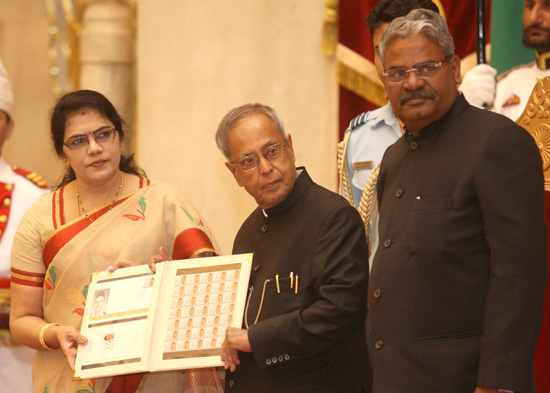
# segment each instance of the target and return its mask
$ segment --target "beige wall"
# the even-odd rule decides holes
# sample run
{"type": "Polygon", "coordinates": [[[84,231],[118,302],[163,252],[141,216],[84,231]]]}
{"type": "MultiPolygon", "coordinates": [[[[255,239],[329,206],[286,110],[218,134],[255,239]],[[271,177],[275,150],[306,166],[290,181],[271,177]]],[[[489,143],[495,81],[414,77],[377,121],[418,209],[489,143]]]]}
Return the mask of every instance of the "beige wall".
{"type": "Polygon", "coordinates": [[[282,114],[288,133],[292,134],[298,165],[306,165],[314,180],[331,189],[336,187],[337,92],[332,60],[321,55],[318,51],[325,9],[323,0],[234,0],[227,2],[212,0],[191,1],[171,0],[140,0],[138,4],[137,89],[138,134],[136,148],[139,161],[151,178],[174,182],[192,199],[212,229],[224,253],[229,253],[238,228],[255,206],[254,200],[238,187],[229,171],[224,167],[224,159],[215,146],[214,135],[218,122],[229,109],[247,102],[259,102],[271,105],[282,114]]]}
{"type": "Polygon", "coordinates": [[[0,54],[8,72],[14,89],[15,103],[13,114],[15,121],[15,128],[13,136],[4,146],[2,154],[8,162],[39,173],[47,180],[49,184],[53,184],[61,171],[61,167],[53,152],[48,139],[48,117],[54,98],[49,70],[51,65],[47,52],[48,44],[48,22],[44,0],[0,0],[0,54]]]}

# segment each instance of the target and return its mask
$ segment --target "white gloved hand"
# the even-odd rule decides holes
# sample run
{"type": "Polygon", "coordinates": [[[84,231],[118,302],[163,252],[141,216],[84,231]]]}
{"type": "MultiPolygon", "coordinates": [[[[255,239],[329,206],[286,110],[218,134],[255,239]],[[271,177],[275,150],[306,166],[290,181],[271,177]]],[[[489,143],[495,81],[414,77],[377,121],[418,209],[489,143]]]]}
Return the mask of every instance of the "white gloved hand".
{"type": "Polygon", "coordinates": [[[486,64],[478,64],[467,72],[465,74],[460,89],[463,93],[466,99],[470,104],[482,107],[492,105],[494,98],[496,86],[496,82],[495,77],[497,73],[497,70],[486,64]]]}

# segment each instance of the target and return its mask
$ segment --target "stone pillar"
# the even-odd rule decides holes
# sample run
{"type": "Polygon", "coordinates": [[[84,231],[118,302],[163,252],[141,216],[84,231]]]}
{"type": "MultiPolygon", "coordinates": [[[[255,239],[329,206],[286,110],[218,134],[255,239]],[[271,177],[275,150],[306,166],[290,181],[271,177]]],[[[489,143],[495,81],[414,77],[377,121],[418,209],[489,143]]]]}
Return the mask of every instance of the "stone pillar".
{"type": "Polygon", "coordinates": [[[114,105],[128,125],[126,143],[127,147],[131,139],[131,132],[134,121],[135,91],[134,65],[135,61],[134,50],[134,33],[135,19],[133,11],[128,5],[112,0],[103,0],[91,4],[84,10],[82,18],[82,28],[80,33],[79,80],[79,89],[89,89],[98,91],[105,95],[114,105]]]}

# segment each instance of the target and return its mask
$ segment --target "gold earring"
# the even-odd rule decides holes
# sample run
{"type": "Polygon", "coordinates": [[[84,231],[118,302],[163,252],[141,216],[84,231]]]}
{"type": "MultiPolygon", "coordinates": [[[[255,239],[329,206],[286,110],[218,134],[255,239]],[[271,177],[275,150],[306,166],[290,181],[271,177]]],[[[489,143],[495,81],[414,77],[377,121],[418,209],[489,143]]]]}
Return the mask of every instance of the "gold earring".
{"type": "Polygon", "coordinates": [[[70,164],[68,160],[65,160],[65,166],[68,168],[70,168],[70,164]]]}

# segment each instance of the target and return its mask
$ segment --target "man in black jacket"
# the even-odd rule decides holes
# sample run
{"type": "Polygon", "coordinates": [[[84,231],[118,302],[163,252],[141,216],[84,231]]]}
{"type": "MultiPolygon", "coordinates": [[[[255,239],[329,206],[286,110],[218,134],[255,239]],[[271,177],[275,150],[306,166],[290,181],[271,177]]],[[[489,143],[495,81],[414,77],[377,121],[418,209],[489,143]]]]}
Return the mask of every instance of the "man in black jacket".
{"type": "Polygon", "coordinates": [[[525,393],[534,391],[533,357],[541,321],[546,273],[546,232],[542,166],[538,151],[532,138],[525,130],[503,116],[470,106],[457,89],[460,79],[460,62],[454,51],[454,44],[443,18],[435,12],[415,9],[405,17],[394,20],[381,40],[379,47],[388,97],[397,116],[405,124],[405,135],[387,150],[382,161],[378,186],[380,210],[380,242],[371,271],[369,315],[374,346],[373,393],[440,392],[451,393],[512,391],[525,393]]]}
{"type": "Polygon", "coordinates": [[[357,211],[340,196],[321,187],[313,182],[304,168],[296,168],[291,136],[285,134],[282,120],[272,108],[257,103],[233,109],[221,121],[216,136],[218,146],[227,159],[226,165],[237,181],[256,201],[258,206],[243,224],[235,240],[233,253],[254,253],[250,285],[242,329],[228,327],[222,349],[222,360],[226,363],[226,392],[362,392],[370,389],[367,379],[369,373],[365,339],[365,317],[367,305],[368,253],[363,224],[357,211]]]}

